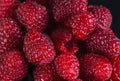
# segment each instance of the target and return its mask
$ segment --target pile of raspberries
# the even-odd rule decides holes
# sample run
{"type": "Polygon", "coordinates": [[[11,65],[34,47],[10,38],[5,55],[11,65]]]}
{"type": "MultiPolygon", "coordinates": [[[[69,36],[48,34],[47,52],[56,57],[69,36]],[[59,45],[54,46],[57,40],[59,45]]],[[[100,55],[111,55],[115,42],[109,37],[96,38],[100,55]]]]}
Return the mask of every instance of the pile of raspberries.
{"type": "Polygon", "coordinates": [[[0,81],[21,81],[32,72],[33,77],[34,81],[120,81],[120,39],[116,37],[114,33],[110,28],[112,21],[112,17],[111,13],[109,9],[101,5],[88,5],[88,0],[28,0],[21,2],[18,0],[0,0],[0,81]]]}

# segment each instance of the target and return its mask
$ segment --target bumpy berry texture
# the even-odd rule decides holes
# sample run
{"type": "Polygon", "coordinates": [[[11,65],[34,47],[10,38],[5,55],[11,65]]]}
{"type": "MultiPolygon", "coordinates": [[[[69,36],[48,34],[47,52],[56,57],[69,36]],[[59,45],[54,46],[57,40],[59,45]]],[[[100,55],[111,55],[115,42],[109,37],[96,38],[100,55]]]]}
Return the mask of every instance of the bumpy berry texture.
{"type": "Polygon", "coordinates": [[[81,63],[80,70],[80,76],[83,80],[88,81],[105,81],[109,79],[111,75],[112,71],[112,66],[109,60],[106,58],[102,56],[93,54],[87,54],[89,55],[82,56],[80,59],[80,65],[81,63]]]}
{"type": "Polygon", "coordinates": [[[38,32],[40,31],[34,30],[32,30],[28,32],[25,37],[24,44],[24,50],[26,54],[26,56],[28,59],[28,61],[36,65],[41,65],[49,63],[53,60],[56,54],[54,48],[54,46],[50,38],[45,34],[38,32]]]}
{"type": "Polygon", "coordinates": [[[23,53],[20,52],[16,50],[13,50],[6,52],[1,59],[0,66],[1,66],[0,69],[0,80],[3,81],[20,81],[21,80],[27,75],[28,71],[28,65],[25,58],[24,59],[23,53]]]}
{"type": "Polygon", "coordinates": [[[66,26],[71,28],[72,30],[72,32],[76,39],[78,39],[85,40],[90,33],[95,29],[95,20],[94,16],[90,13],[86,11],[84,12],[80,12],[80,13],[75,15],[68,19],[69,20],[65,22],[66,26]]]}
{"type": "Polygon", "coordinates": [[[78,13],[83,10],[83,11],[87,10],[86,5],[87,7],[87,1],[83,0],[56,0],[54,1],[55,3],[53,8],[53,12],[54,18],[57,22],[61,22],[65,20],[72,15],[78,13]]]}
{"type": "Polygon", "coordinates": [[[27,1],[22,3],[21,4],[16,11],[18,19],[27,29],[28,30],[36,29],[40,30],[44,30],[46,28],[48,20],[48,15],[45,7],[41,5],[39,5],[36,3],[31,1],[27,1]]]}
{"type": "Polygon", "coordinates": [[[0,19],[6,17],[14,17],[12,16],[16,13],[14,13],[16,8],[19,4],[19,0],[0,0],[0,19]]]}
{"type": "Polygon", "coordinates": [[[71,31],[71,30],[64,27],[59,27],[54,30],[53,31],[51,37],[54,43],[55,47],[57,51],[57,52],[62,53],[69,52],[76,53],[78,50],[79,49],[77,45],[77,41],[73,38],[71,31]]]}
{"type": "Polygon", "coordinates": [[[108,57],[109,59],[113,59],[120,55],[120,40],[113,34],[112,34],[105,30],[100,28],[98,28],[90,35],[89,35],[88,39],[85,41],[87,41],[87,45],[88,47],[91,51],[97,53],[95,52],[99,53],[99,52],[104,55],[108,57]]]}
{"type": "Polygon", "coordinates": [[[64,78],[66,80],[71,80],[76,79],[79,75],[79,67],[80,65],[78,60],[76,56],[70,53],[63,53],[65,54],[61,54],[57,57],[56,58],[54,62],[55,64],[56,70],[60,76],[64,78]]]}
{"type": "Polygon", "coordinates": [[[34,73],[34,81],[43,81],[41,80],[48,81],[63,81],[63,80],[57,73],[53,64],[49,64],[41,67],[39,66],[35,69],[33,75],[34,73]]]}
{"type": "Polygon", "coordinates": [[[111,78],[112,81],[119,81],[120,79],[120,56],[118,57],[112,61],[113,65],[113,70],[111,78]]]}
{"type": "Polygon", "coordinates": [[[98,27],[100,27],[104,29],[109,29],[111,25],[112,21],[112,16],[110,10],[103,6],[88,6],[88,11],[93,13],[93,14],[96,18],[96,22],[98,27]]]}
{"type": "Polygon", "coordinates": [[[16,21],[10,18],[4,18],[0,19],[0,54],[12,49],[18,47],[19,44],[21,44],[23,36],[23,33],[21,29],[16,21]]]}

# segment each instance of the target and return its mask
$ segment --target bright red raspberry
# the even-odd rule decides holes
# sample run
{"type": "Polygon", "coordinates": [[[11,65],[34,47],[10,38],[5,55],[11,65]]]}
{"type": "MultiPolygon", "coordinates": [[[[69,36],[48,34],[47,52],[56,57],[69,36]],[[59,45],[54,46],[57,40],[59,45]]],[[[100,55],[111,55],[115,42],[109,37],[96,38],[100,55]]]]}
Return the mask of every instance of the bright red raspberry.
{"type": "Polygon", "coordinates": [[[54,43],[55,47],[57,51],[58,52],[60,53],[65,52],[63,53],[68,52],[76,53],[78,50],[77,41],[72,37],[71,30],[64,27],[59,27],[54,30],[53,31],[51,36],[54,43]]]}
{"type": "Polygon", "coordinates": [[[110,59],[111,59],[115,58],[120,55],[120,40],[114,35],[103,29],[99,28],[97,29],[90,35],[89,36],[87,40],[86,39],[87,45],[87,46],[91,51],[96,53],[101,52],[102,54],[110,59]]]}
{"type": "Polygon", "coordinates": [[[53,64],[49,64],[41,67],[39,65],[34,71],[33,73],[34,77],[34,81],[43,81],[41,80],[48,81],[63,81],[63,80],[57,73],[53,64]]]}
{"type": "Polygon", "coordinates": [[[0,20],[0,54],[10,50],[19,46],[22,42],[23,37],[23,33],[21,29],[16,21],[10,18],[3,18],[1,19],[0,20]]]}
{"type": "Polygon", "coordinates": [[[16,11],[18,19],[19,21],[20,19],[20,21],[27,29],[28,30],[35,29],[42,30],[46,28],[48,20],[48,16],[47,11],[45,7],[41,5],[38,5],[37,3],[29,1],[25,1],[27,2],[24,2],[20,5],[16,11]]]}
{"type": "Polygon", "coordinates": [[[90,33],[94,30],[96,26],[95,25],[95,20],[94,16],[90,13],[86,11],[84,12],[80,12],[82,13],[74,15],[70,18],[69,18],[67,22],[65,22],[66,26],[72,28],[72,32],[75,37],[75,38],[83,40],[85,40],[90,33]]]}
{"type": "Polygon", "coordinates": [[[87,8],[87,1],[83,0],[55,0],[55,3],[53,9],[53,14],[54,18],[57,22],[61,22],[64,21],[70,16],[74,14],[78,13],[83,10],[83,11],[87,10],[86,6],[87,8]]]}
{"type": "Polygon", "coordinates": [[[15,50],[11,50],[11,51],[6,52],[3,56],[1,60],[0,65],[1,66],[0,69],[0,80],[3,81],[20,81],[21,80],[27,75],[28,71],[28,65],[26,60],[23,55],[24,54],[19,51],[15,50]]]}
{"type": "Polygon", "coordinates": [[[56,58],[54,62],[55,64],[56,70],[60,76],[64,78],[66,80],[71,80],[76,79],[79,75],[79,67],[80,65],[78,60],[76,56],[70,53],[64,53],[66,54],[61,54],[57,57],[56,58]]]}
{"type": "Polygon", "coordinates": [[[80,76],[83,80],[88,81],[105,81],[109,79],[112,73],[112,66],[109,60],[106,58],[102,56],[95,54],[88,54],[86,55],[81,57],[80,60],[80,65],[81,63],[80,70],[80,76]]]}
{"type": "Polygon", "coordinates": [[[97,26],[102,28],[103,29],[109,29],[111,25],[112,21],[112,15],[110,11],[110,10],[103,6],[88,6],[88,11],[91,12],[92,12],[96,19],[97,25],[97,26]]]}
{"type": "Polygon", "coordinates": [[[24,44],[24,50],[26,54],[26,56],[28,59],[28,61],[36,65],[41,65],[49,63],[52,61],[53,61],[54,58],[56,54],[54,48],[54,46],[51,40],[48,36],[48,35],[41,33],[36,30],[32,30],[28,32],[25,37],[24,44]]]}

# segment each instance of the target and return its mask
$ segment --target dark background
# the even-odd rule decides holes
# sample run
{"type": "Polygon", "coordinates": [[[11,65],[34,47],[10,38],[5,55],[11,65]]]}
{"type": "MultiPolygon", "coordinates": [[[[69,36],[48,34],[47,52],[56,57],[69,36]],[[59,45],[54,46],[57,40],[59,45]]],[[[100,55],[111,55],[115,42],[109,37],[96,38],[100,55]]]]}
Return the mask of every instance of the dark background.
{"type": "MultiPolygon", "coordinates": [[[[111,27],[111,28],[114,32],[116,35],[116,36],[120,38],[120,8],[119,10],[120,6],[120,0],[88,0],[89,2],[89,4],[96,5],[101,5],[106,6],[109,10],[110,8],[111,13],[113,17],[113,21],[111,27]]],[[[22,81],[33,81],[32,74],[30,71],[29,75],[22,81]]],[[[21,0],[22,3],[24,0],[21,0]]]]}
{"type": "Polygon", "coordinates": [[[115,32],[116,36],[120,38],[120,8],[119,10],[120,6],[120,0],[88,0],[89,2],[89,4],[98,5],[103,5],[107,7],[109,10],[110,8],[111,13],[113,17],[113,21],[111,27],[111,29],[115,32]]]}

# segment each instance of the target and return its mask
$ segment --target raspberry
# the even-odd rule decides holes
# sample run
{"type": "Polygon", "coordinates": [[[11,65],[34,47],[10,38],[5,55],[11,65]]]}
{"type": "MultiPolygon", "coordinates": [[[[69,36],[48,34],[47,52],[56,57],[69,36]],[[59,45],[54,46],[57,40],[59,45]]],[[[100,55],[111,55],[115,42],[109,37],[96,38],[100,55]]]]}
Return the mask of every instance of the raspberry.
{"type": "Polygon", "coordinates": [[[32,30],[28,32],[25,37],[24,44],[24,50],[26,54],[26,56],[28,59],[28,61],[36,65],[43,65],[51,62],[54,58],[56,54],[54,48],[53,44],[50,38],[45,34],[41,33],[36,30],[32,30]]]}
{"type": "Polygon", "coordinates": [[[11,51],[6,52],[3,56],[1,60],[0,65],[1,66],[0,69],[0,80],[3,81],[20,81],[21,80],[27,75],[28,71],[28,65],[25,58],[24,59],[23,53],[22,53],[19,51],[15,50],[11,50],[11,51]]]}
{"type": "Polygon", "coordinates": [[[10,50],[14,48],[17,48],[22,42],[23,37],[23,33],[21,29],[16,21],[10,18],[4,18],[0,19],[0,54],[10,50]]]}
{"type": "Polygon", "coordinates": [[[79,14],[77,14],[68,19],[69,20],[65,22],[66,26],[72,28],[72,32],[76,39],[78,39],[85,40],[90,33],[95,29],[95,20],[94,16],[90,13],[86,11],[87,12],[82,12],[79,14]]]}
{"type": "Polygon", "coordinates": [[[37,67],[34,71],[34,80],[37,81],[43,81],[41,80],[48,81],[63,81],[61,77],[59,76],[58,75],[53,64],[49,64],[41,67],[37,67]]]}
{"type": "Polygon", "coordinates": [[[45,7],[37,4],[37,3],[29,1],[25,1],[27,2],[22,3],[18,8],[16,11],[18,19],[19,21],[20,19],[20,21],[27,29],[28,30],[35,29],[42,30],[46,28],[48,20],[48,15],[45,7]]]}
{"type": "Polygon", "coordinates": [[[119,55],[116,59],[112,60],[113,66],[113,70],[111,78],[112,81],[119,81],[120,79],[120,57],[119,55]]]}
{"type": "Polygon", "coordinates": [[[103,6],[88,6],[88,11],[91,12],[92,12],[96,19],[97,25],[97,26],[102,28],[103,29],[109,29],[111,25],[112,21],[112,16],[110,10],[103,6]]]}
{"type": "Polygon", "coordinates": [[[55,0],[55,4],[53,8],[53,14],[54,18],[57,22],[61,22],[65,20],[70,16],[74,14],[78,13],[83,10],[83,11],[87,10],[86,5],[87,7],[87,1],[82,2],[84,1],[82,0],[60,0],[62,1],[58,0],[55,0]]]}
{"type": "Polygon", "coordinates": [[[6,17],[13,17],[13,16],[15,13],[14,12],[16,8],[19,4],[19,1],[17,0],[0,0],[0,19],[6,17]]]}
{"type": "Polygon", "coordinates": [[[80,65],[81,63],[80,70],[80,76],[83,80],[88,81],[88,80],[91,81],[105,81],[109,79],[111,75],[112,71],[112,66],[109,60],[106,58],[102,56],[94,54],[90,54],[86,55],[80,58],[80,65]]]}
{"type": "Polygon", "coordinates": [[[79,65],[80,67],[79,62],[76,56],[70,53],[64,53],[66,54],[61,54],[57,57],[56,58],[54,62],[55,64],[56,70],[60,76],[64,78],[66,80],[71,80],[76,79],[79,75],[79,65]]]}
{"type": "Polygon", "coordinates": [[[78,50],[77,41],[74,39],[73,39],[70,29],[68,29],[64,27],[59,27],[54,30],[53,31],[51,36],[53,40],[55,47],[57,51],[58,52],[60,53],[65,52],[63,53],[68,52],[76,53],[78,50]]]}
{"type": "Polygon", "coordinates": [[[100,52],[104,55],[110,59],[116,58],[116,57],[120,55],[120,40],[116,37],[114,37],[116,36],[103,29],[99,28],[97,29],[90,35],[89,36],[87,40],[86,39],[87,43],[87,48],[88,46],[91,51],[96,53],[97,51],[97,53],[100,52]]]}

